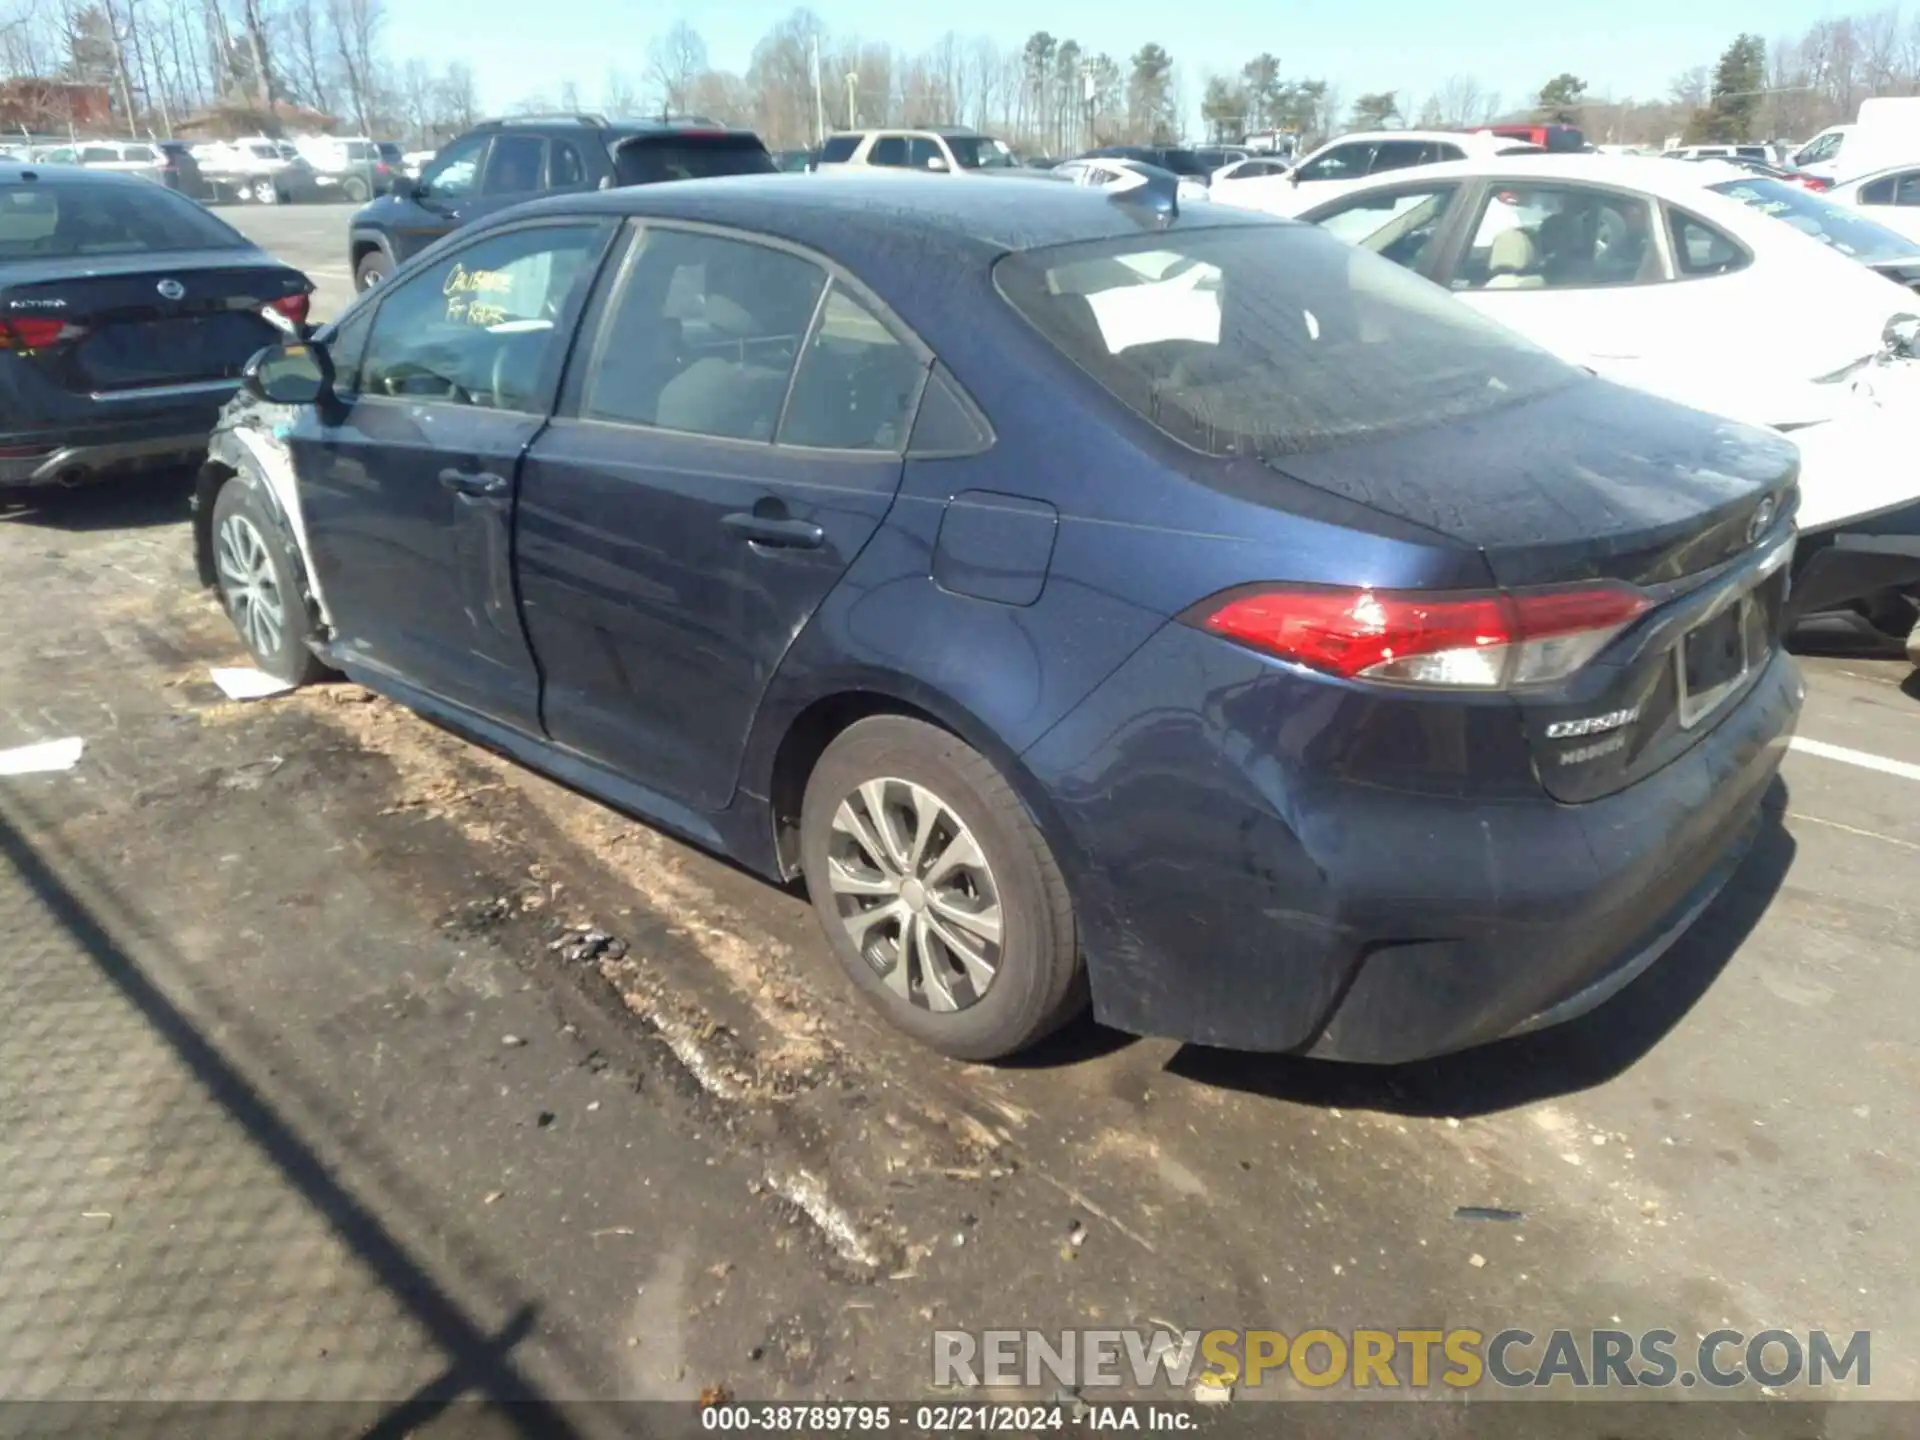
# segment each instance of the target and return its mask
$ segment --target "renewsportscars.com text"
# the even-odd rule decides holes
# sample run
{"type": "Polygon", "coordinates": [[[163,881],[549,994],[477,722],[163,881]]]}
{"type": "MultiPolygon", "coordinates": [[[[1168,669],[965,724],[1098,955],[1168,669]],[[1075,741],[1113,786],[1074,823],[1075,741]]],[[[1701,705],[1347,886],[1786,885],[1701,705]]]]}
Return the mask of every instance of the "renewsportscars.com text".
{"type": "Polygon", "coordinates": [[[1313,1389],[1339,1385],[1380,1390],[1475,1386],[1607,1388],[1847,1386],[1865,1388],[1871,1381],[1871,1333],[1769,1329],[1751,1334],[1722,1328],[1684,1341],[1674,1330],[1558,1329],[1537,1332],[1516,1327],[1490,1332],[1464,1328],[1253,1330],[1170,1331],[1130,1329],[935,1331],[931,1345],[935,1386],[1059,1386],[1187,1389],[1192,1383],[1256,1386],[1282,1376],[1313,1389]]]}

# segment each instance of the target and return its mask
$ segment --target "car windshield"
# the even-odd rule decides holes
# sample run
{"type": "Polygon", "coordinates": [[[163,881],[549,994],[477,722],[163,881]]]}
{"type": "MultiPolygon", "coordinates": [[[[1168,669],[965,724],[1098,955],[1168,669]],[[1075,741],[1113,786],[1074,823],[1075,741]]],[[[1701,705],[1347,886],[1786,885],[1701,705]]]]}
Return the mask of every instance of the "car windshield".
{"type": "Polygon", "coordinates": [[[958,165],[963,169],[974,170],[988,168],[1015,168],[1018,163],[1009,147],[999,140],[984,136],[949,136],[947,142],[958,165]]]}
{"type": "Polygon", "coordinates": [[[178,250],[243,248],[248,243],[242,236],[197,205],[158,185],[72,184],[44,176],[30,185],[0,186],[0,261],[178,250]]]}
{"type": "Polygon", "coordinates": [[[1708,188],[1771,216],[1819,240],[1843,254],[1867,264],[1920,260],[1920,244],[1856,213],[1827,200],[1801,186],[1757,177],[1714,184],[1708,188]]]}
{"type": "Polygon", "coordinates": [[[777,167],[762,143],[754,135],[677,136],[654,138],[635,137],[622,143],[615,152],[619,184],[628,185],[773,172],[777,167]]]}
{"type": "Polygon", "coordinates": [[[999,261],[994,274],[1003,296],[1061,352],[1168,436],[1207,454],[1265,459],[1480,414],[1566,386],[1581,378],[1575,370],[1402,268],[1311,227],[1248,225],[1020,252],[999,261]]]}

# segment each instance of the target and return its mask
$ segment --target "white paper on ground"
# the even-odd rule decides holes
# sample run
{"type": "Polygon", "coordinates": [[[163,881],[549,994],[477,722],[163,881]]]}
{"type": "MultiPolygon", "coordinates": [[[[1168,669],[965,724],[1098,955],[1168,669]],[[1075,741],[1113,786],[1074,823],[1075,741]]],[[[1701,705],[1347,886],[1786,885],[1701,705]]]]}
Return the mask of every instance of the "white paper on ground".
{"type": "Polygon", "coordinates": [[[229,699],[238,701],[264,698],[293,690],[292,686],[252,667],[213,667],[210,671],[211,678],[229,699]]]}
{"type": "Polygon", "coordinates": [[[0,750],[0,776],[14,776],[71,770],[81,757],[85,742],[77,736],[0,750]]]}

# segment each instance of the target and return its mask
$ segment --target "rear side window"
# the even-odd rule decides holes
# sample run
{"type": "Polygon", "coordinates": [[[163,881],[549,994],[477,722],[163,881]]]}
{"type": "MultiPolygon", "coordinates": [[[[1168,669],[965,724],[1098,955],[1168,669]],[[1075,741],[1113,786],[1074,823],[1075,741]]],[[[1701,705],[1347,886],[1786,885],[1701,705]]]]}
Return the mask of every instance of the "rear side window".
{"type": "Polygon", "coordinates": [[[115,163],[121,159],[120,151],[101,146],[83,147],[80,153],[81,164],[115,163]]]}
{"type": "Polygon", "coordinates": [[[919,357],[856,298],[836,286],[830,291],[798,367],[778,437],[779,443],[820,448],[893,451],[902,447],[925,369],[919,357]]]}
{"type": "Polygon", "coordinates": [[[1682,276],[1706,276],[1726,274],[1745,268],[1752,258],[1741,245],[1716,227],[1683,211],[1673,210],[1669,214],[1669,228],[1676,268],[1682,276]]]}
{"type": "Polygon", "coordinates": [[[600,341],[581,413],[586,418],[741,440],[771,441],[779,419],[790,377],[826,279],[818,265],[788,252],[707,234],[661,229],[648,232],[626,275],[600,341]]]}
{"type": "Polygon", "coordinates": [[[858,147],[861,137],[857,135],[836,135],[828,138],[821,148],[819,158],[820,163],[844,163],[852,158],[858,147]]]}
{"type": "Polygon", "coordinates": [[[248,241],[196,204],[159,185],[69,184],[44,176],[34,184],[0,187],[0,260],[137,253],[146,251],[244,248],[248,241]]]}
{"type": "Polygon", "coordinates": [[[587,184],[585,161],[581,151],[573,142],[563,139],[556,139],[550,142],[549,153],[549,185],[554,188],[578,187],[587,184]]]}
{"type": "Polygon", "coordinates": [[[1369,173],[1379,173],[1429,163],[1428,147],[1417,141],[1389,141],[1376,145],[1369,173]]]}
{"type": "Polygon", "coordinates": [[[1002,295],[1061,352],[1140,416],[1174,439],[1206,454],[1264,459],[1483,413],[1571,384],[1578,372],[1401,268],[1311,227],[1249,226],[1027,251],[1005,257],[993,272],[1002,295]]]}
{"type": "Polygon", "coordinates": [[[777,168],[760,139],[750,134],[720,134],[709,136],[688,134],[657,138],[634,138],[621,143],[616,152],[616,173],[620,185],[651,184],[679,180],[774,172],[777,168]]]}

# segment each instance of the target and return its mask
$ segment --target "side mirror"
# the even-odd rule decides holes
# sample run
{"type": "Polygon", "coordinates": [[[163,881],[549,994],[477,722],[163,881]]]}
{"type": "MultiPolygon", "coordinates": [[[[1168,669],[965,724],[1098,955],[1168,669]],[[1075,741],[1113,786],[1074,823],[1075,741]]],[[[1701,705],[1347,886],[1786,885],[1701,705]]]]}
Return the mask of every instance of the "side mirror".
{"type": "Polygon", "coordinates": [[[1297,188],[1301,182],[1300,174],[1297,168],[1289,171],[1287,176],[1289,183],[1292,187],[1297,188]]]}
{"type": "Polygon", "coordinates": [[[243,369],[241,380],[243,388],[254,397],[272,404],[289,405],[317,404],[332,395],[335,375],[331,360],[325,347],[311,339],[266,347],[254,355],[243,369]]]}
{"type": "Polygon", "coordinates": [[[925,162],[925,167],[928,171],[945,173],[949,170],[948,162],[942,157],[936,155],[928,157],[925,162]]]}
{"type": "Polygon", "coordinates": [[[387,194],[401,198],[416,198],[418,190],[418,181],[397,170],[390,176],[385,189],[387,194]]]}

